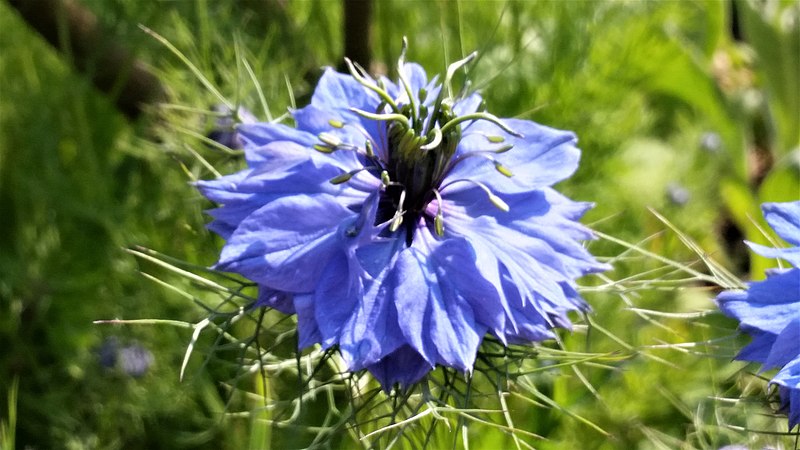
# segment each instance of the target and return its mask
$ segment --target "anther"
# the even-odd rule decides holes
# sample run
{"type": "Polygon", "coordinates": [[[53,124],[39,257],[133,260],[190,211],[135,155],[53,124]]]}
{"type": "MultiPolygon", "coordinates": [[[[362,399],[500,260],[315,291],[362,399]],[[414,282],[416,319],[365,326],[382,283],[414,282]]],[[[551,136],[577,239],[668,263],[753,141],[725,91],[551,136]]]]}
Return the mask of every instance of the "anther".
{"type": "Polygon", "coordinates": [[[319,140],[331,147],[337,147],[342,144],[341,139],[334,135],[326,132],[323,132],[318,135],[319,140]]]}
{"type": "Polygon", "coordinates": [[[354,176],[363,171],[368,170],[372,167],[363,167],[361,168],[352,170],[348,172],[339,175],[329,180],[330,183],[336,185],[341,184],[350,180],[354,176]]]}
{"type": "Polygon", "coordinates": [[[437,236],[442,237],[444,236],[444,232],[443,217],[439,211],[434,218],[434,228],[437,235],[437,236]]]}
{"type": "Polygon", "coordinates": [[[511,210],[508,204],[504,202],[501,198],[494,194],[488,186],[481,182],[469,179],[457,179],[450,182],[440,188],[441,189],[445,189],[446,187],[459,182],[463,182],[470,183],[478,187],[484,191],[487,195],[489,200],[493,205],[505,213],[511,210]]]}
{"type": "Polygon", "coordinates": [[[403,206],[405,199],[407,191],[403,190],[400,195],[396,212],[395,213],[390,226],[390,231],[394,232],[398,230],[403,221],[403,217],[404,213],[403,206]]]}
{"type": "Polygon", "coordinates": [[[444,228],[442,208],[442,199],[440,194],[437,189],[433,189],[433,192],[437,199],[437,212],[434,218],[434,227],[436,234],[440,237],[444,237],[444,228]]]}
{"type": "Polygon", "coordinates": [[[509,178],[513,177],[513,173],[506,167],[499,162],[498,161],[494,161],[494,163],[495,169],[503,175],[509,178]]]}
{"type": "Polygon", "coordinates": [[[340,129],[341,128],[343,128],[344,124],[343,122],[334,119],[330,119],[328,122],[332,127],[340,129]]]}
{"type": "Polygon", "coordinates": [[[347,172],[333,178],[328,181],[332,184],[336,185],[344,183],[348,181],[352,178],[354,174],[350,172],[347,172]]]}
{"type": "Polygon", "coordinates": [[[490,135],[486,135],[487,140],[491,143],[501,143],[505,141],[505,138],[501,136],[490,135]]]}
{"type": "Polygon", "coordinates": [[[334,152],[335,148],[324,145],[318,144],[314,144],[313,147],[316,150],[322,153],[324,153],[329,154],[334,152]]]}
{"type": "Polygon", "coordinates": [[[509,212],[510,208],[508,204],[506,203],[500,198],[494,194],[490,193],[488,193],[488,197],[490,201],[493,205],[499,209],[504,212],[509,212]]]}

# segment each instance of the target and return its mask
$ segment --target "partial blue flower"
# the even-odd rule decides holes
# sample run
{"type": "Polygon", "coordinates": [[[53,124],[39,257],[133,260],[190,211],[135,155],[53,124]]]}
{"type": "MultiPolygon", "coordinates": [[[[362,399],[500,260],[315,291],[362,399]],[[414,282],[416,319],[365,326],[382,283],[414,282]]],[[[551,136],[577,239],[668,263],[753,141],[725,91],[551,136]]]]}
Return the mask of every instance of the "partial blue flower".
{"type": "Polygon", "coordinates": [[[209,227],[227,240],[215,268],[240,274],[260,285],[259,304],[297,315],[299,348],[315,345],[338,349],[350,371],[369,370],[385,389],[414,384],[438,365],[471,372],[481,340],[488,334],[507,344],[536,342],[554,337],[553,328],[571,328],[568,312],[590,309],[576,290],[575,278],[608,269],[592,257],[581,243],[594,235],[577,221],[592,205],[572,201],[550,187],[575,172],[580,155],[574,134],[524,120],[498,118],[485,111],[479,94],[451,95],[450,77],[472,57],[451,65],[443,82],[429,78],[419,65],[399,61],[399,81],[372,78],[350,63],[350,75],[326,69],[308,106],[292,112],[296,127],[271,122],[239,125],[247,166],[243,171],[197,185],[205,197],[221,205],[210,212],[214,219],[209,227]]]}
{"type": "Polygon", "coordinates": [[[214,123],[214,127],[208,135],[208,138],[222,145],[232,149],[242,149],[243,145],[242,141],[236,129],[237,124],[242,123],[256,123],[258,119],[247,109],[243,107],[233,110],[229,107],[225,105],[215,105],[212,109],[218,116],[214,123]]]}
{"type": "Polygon", "coordinates": [[[98,361],[102,367],[109,369],[114,368],[117,362],[117,358],[119,343],[115,337],[111,337],[105,339],[100,347],[96,351],[98,361]]]}
{"type": "Polygon", "coordinates": [[[676,182],[670,182],[667,186],[666,190],[666,194],[669,201],[674,205],[679,206],[683,206],[687,204],[691,199],[691,195],[690,191],[680,184],[676,182]]]}
{"type": "Polygon", "coordinates": [[[146,374],[153,362],[153,355],[148,349],[138,344],[131,344],[131,345],[121,348],[119,352],[119,360],[121,368],[125,373],[135,378],[140,378],[146,374]]]}
{"type": "Polygon", "coordinates": [[[784,259],[795,267],[786,269],[775,269],[768,271],[766,280],[749,284],[746,291],[725,291],[717,297],[717,304],[725,314],[740,321],[740,329],[752,336],[752,342],[737,355],[737,359],[761,363],[764,370],[775,368],[780,369],[771,382],[779,387],[783,407],[788,413],[790,430],[800,423],[800,267],[800,201],[787,203],[765,203],[762,207],[765,219],[778,235],[795,247],[773,248],[747,242],[754,252],[767,257],[784,259]]]}
{"type": "Polygon", "coordinates": [[[152,364],[154,359],[152,353],[146,348],[137,343],[132,343],[122,347],[117,337],[111,337],[104,340],[102,344],[97,350],[97,355],[100,365],[106,369],[112,369],[117,368],[128,375],[137,378],[144,376],[152,364]]]}
{"type": "Polygon", "coordinates": [[[705,150],[711,153],[718,153],[722,146],[722,140],[719,134],[712,132],[706,132],[701,135],[700,140],[700,147],[705,150]]]}

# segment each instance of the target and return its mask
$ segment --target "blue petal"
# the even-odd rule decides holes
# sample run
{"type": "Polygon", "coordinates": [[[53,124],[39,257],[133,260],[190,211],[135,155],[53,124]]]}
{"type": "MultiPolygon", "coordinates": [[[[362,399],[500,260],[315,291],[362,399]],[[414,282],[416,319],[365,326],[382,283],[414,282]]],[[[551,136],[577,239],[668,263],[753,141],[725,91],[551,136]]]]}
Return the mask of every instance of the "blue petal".
{"type": "Polygon", "coordinates": [[[475,252],[480,274],[493,285],[502,287],[498,302],[506,312],[507,320],[504,329],[491,328],[493,333],[503,340],[508,339],[515,342],[547,339],[553,336],[549,329],[556,326],[568,327],[570,323],[566,315],[569,311],[589,309],[572,286],[574,278],[588,273],[606,270],[607,266],[598,263],[578,242],[577,238],[591,238],[591,232],[571,220],[578,217],[586,210],[586,205],[576,204],[548,191],[535,191],[526,195],[502,195],[511,209],[506,213],[489,204],[482,190],[475,188],[455,192],[443,191],[443,210],[446,236],[464,236],[475,252]]]}
{"type": "Polygon", "coordinates": [[[297,313],[298,341],[298,348],[302,349],[320,342],[322,337],[315,318],[314,302],[311,295],[294,295],[294,307],[297,313]]]}
{"type": "Polygon", "coordinates": [[[279,124],[268,124],[260,123],[240,126],[240,133],[246,144],[245,148],[249,165],[257,169],[264,176],[267,171],[274,179],[278,179],[285,173],[290,173],[292,169],[303,163],[310,163],[317,167],[328,165],[334,165],[346,171],[363,167],[355,152],[339,151],[328,154],[313,150],[313,145],[321,143],[316,135],[279,124]]]}
{"type": "MultiPolygon", "coordinates": [[[[547,340],[555,337],[551,330],[555,326],[550,316],[544,314],[529,301],[524,300],[507,270],[503,266],[502,271],[502,289],[507,302],[510,306],[512,319],[514,326],[501,331],[505,335],[508,342],[518,344],[525,344],[547,340]]],[[[499,336],[498,332],[494,333],[499,336]]]]}
{"type": "Polygon", "coordinates": [[[312,147],[317,141],[316,136],[303,130],[292,128],[282,124],[265,123],[241,124],[236,130],[243,142],[246,160],[249,166],[254,166],[265,163],[275,167],[279,167],[279,162],[271,152],[263,148],[269,145],[279,143],[282,150],[280,157],[290,161],[292,156],[299,158],[304,158],[302,149],[312,147]]]}
{"type": "Polygon", "coordinates": [[[773,377],[772,383],[779,385],[784,408],[788,410],[789,422],[789,430],[800,424],[800,359],[796,359],[787,365],[773,377]]]}
{"type": "Polygon", "coordinates": [[[262,199],[253,199],[254,195],[250,193],[242,193],[237,190],[238,183],[248,177],[252,171],[248,169],[235,174],[222,177],[215,180],[201,181],[196,182],[195,185],[202,194],[211,201],[226,205],[206,212],[216,219],[206,227],[227,240],[241,221],[248,215],[265,203],[262,199]]]}
{"type": "MultiPolygon", "coordinates": [[[[409,85],[411,93],[414,97],[413,102],[417,107],[422,103],[429,106],[433,105],[440,91],[441,87],[437,82],[438,76],[434,76],[429,82],[426,72],[419,64],[413,63],[405,63],[402,67],[402,73],[409,85]],[[423,88],[426,92],[426,96],[424,101],[420,103],[419,93],[423,88]]],[[[397,83],[395,96],[398,104],[409,104],[408,94],[400,82],[397,83]]]]}
{"type": "Polygon", "coordinates": [[[786,260],[796,267],[800,267],[800,225],[800,201],[795,202],[781,203],[764,203],[761,207],[766,220],[777,234],[787,242],[796,246],[789,248],[776,248],[768,247],[745,241],[755,252],[763,256],[771,258],[780,258],[786,260]]]}
{"type": "Polygon", "coordinates": [[[787,242],[796,246],[800,246],[800,200],[795,202],[779,203],[763,203],[762,209],[765,219],[776,233],[787,242]]]}
{"type": "Polygon", "coordinates": [[[748,291],[727,291],[720,294],[717,298],[717,302],[720,308],[726,315],[736,318],[745,326],[754,328],[777,335],[793,320],[800,315],[800,269],[795,268],[772,276],[762,282],[750,283],[748,291]]]}
{"type": "Polygon", "coordinates": [[[300,195],[281,198],[270,203],[251,214],[240,224],[223,249],[217,269],[239,273],[251,280],[277,290],[300,293],[313,291],[331,256],[341,249],[342,228],[357,218],[356,214],[338,203],[335,197],[325,194],[313,195],[300,195]]]}
{"type": "MultiPolygon", "coordinates": [[[[422,89],[426,88],[427,84],[428,84],[427,75],[424,69],[419,64],[413,63],[405,63],[401,69],[406,80],[410,85],[410,89],[412,93],[417,94],[422,89]]],[[[405,90],[399,94],[402,96],[405,90]]],[[[416,102],[419,99],[415,99],[416,102]]]]}
{"type": "Polygon", "coordinates": [[[391,280],[387,280],[390,270],[381,271],[379,277],[367,285],[362,297],[358,299],[355,309],[347,322],[342,328],[342,334],[339,344],[343,359],[351,370],[360,370],[379,361],[406,343],[399,325],[397,306],[397,301],[392,294],[391,280]]]}
{"type": "MultiPolygon", "coordinates": [[[[349,370],[356,371],[376,363],[406,343],[398,324],[397,312],[392,294],[390,274],[396,246],[389,241],[358,248],[358,255],[369,254],[379,268],[372,276],[363,268],[356,254],[356,244],[363,246],[370,240],[371,232],[365,229],[360,237],[355,237],[338,253],[331,258],[314,293],[314,300],[323,346],[337,345],[349,370]],[[368,251],[371,247],[378,251],[368,251]]],[[[374,216],[374,207],[370,211],[374,216]]]]}
{"type": "Polygon", "coordinates": [[[777,338],[776,334],[764,332],[754,328],[741,327],[742,331],[750,335],[752,339],[751,343],[744,347],[736,357],[737,360],[764,363],[769,356],[772,346],[777,338]]]}
{"type": "MultiPolygon", "coordinates": [[[[479,94],[475,93],[471,93],[471,94],[464,98],[457,101],[453,107],[453,111],[457,116],[461,116],[474,113],[478,111],[480,106],[483,102],[483,98],[479,94]]],[[[473,122],[468,122],[463,125],[466,127],[473,122]]]]}
{"type": "Polygon", "coordinates": [[[341,109],[345,109],[352,107],[372,112],[377,104],[381,101],[377,94],[361,85],[358,81],[349,74],[338,73],[333,68],[326,68],[316,87],[311,100],[312,104],[319,108],[328,110],[341,109]]]}
{"type": "MultiPolygon", "coordinates": [[[[577,169],[581,152],[575,147],[576,139],[573,133],[549,128],[530,121],[504,118],[503,122],[517,132],[524,134],[521,138],[510,135],[494,124],[483,120],[474,121],[469,127],[465,127],[464,136],[458,145],[455,157],[459,162],[450,170],[443,183],[446,184],[455,180],[468,179],[479,181],[487,185],[495,192],[512,193],[523,193],[552,185],[570,176],[577,169]],[[481,156],[466,156],[473,152],[477,152],[483,155],[509,144],[514,146],[511,150],[491,156],[514,174],[510,178],[500,173],[492,162],[481,156]],[[504,143],[491,143],[487,140],[486,135],[504,137],[504,143]]],[[[452,186],[472,187],[467,183],[459,183],[452,186]]]]}
{"type": "Polygon", "coordinates": [[[371,136],[377,137],[377,122],[363,118],[349,109],[354,108],[370,112],[375,112],[381,100],[376,93],[364,87],[350,75],[341,74],[328,67],[323,74],[313,94],[310,105],[292,112],[298,128],[310,131],[315,134],[325,131],[330,132],[336,130],[329,124],[330,119],[345,123],[358,124],[367,130],[371,136]]]}
{"type": "Polygon", "coordinates": [[[389,391],[394,384],[400,384],[401,388],[409,386],[417,382],[425,376],[433,367],[412,348],[407,345],[403,345],[393,352],[378,362],[367,367],[367,368],[379,382],[385,391],[389,391]]]}
{"type": "Polygon", "coordinates": [[[269,307],[277,310],[285,314],[295,314],[294,300],[292,295],[284,292],[274,290],[265,286],[259,286],[258,297],[253,307],[269,307]]]}
{"type": "MultiPolygon", "coordinates": [[[[510,208],[508,212],[500,211],[489,203],[479,188],[453,193],[443,191],[444,201],[442,206],[446,228],[455,235],[465,236],[472,243],[483,242],[492,250],[486,254],[486,262],[495,259],[507,267],[516,284],[547,298],[563,298],[563,292],[558,283],[562,281],[570,282],[578,276],[607,269],[606,265],[598,264],[575,238],[592,238],[591,233],[580,225],[567,219],[563,208],[554,207],[555,203],[551,203],[549,192],[539,191],[524,195],[503,195],[510,208]],[[576,237],[570,239],[569,233],[576,237]]],[[[568,208],[566,214],[572,215],[568,208]]]]}
{"type": "Polygon", "coordinates": [[[342,330],[353,314],[361,294],[360,280],[356,273],[351,277],[351,271],[348,265],[346,254],[342,252],[332,258],[322,275],[319,284],[314,293],[314,298],[316,318],[322,337],[322,346],[327,348],[338,343],[342,334],[342,330]]]}
{"type": "MultiPolygon", "coordinates": [[[[471,245],[465,239],[453,238],[445,241],[429,256],[436,270],[438,283],[446,298],[454,299],[454,303],[471,309],[476,323],[482,328],[487,328],[493,331],[505,330],[507,326],[506,313],[497,285],[486,279],[478,268],[479,261],[471,245]]],[[[429,232],[426,228],[420,232],[423,238],[429,241],[428,246],[433,239],[429,232]]],[[[498,335],[499,339],[504,340],[504,336],[498,335]]]]}
{"type": "Polygon", "coordinates": [[[755,252],[762,256],[769,258],[779,258],[787,261],[796,267],[800,267],[800,247],[782,248],[776,248],[764,246],[747,241],[744,242],[755,252]]]}
{"type": "Polygon", "coordinates": [[[796,359],[800,359],[800,311],[797,311],[797,317],[786,326],[777,337],[772,347],[769,355],[764,364],[764,368],[775,367],[782,367],[791,361],[796,359]]]}
{"type": "MultiPolygon", "coordinates": [[[[462,291],[448,280],[448,273],[437,265],[453,248],[445,248],[441,254],[434,257],[418,247],[415,242],[413,246],[400,253],[394,270],[396,278],[395,295],[398,313],[404,319],[399,323],[403,333],[413,348],[432,364],[437,363],[464,370],[471,370],[479,344],[486,331],[486,327],[476,322],[473,311],[465,297],[475,294],[462,291]]],[[[419,241],[430,241],[434,239],[420,236],[419,241]]],[[[425,228],[417,233],[426,233],[425,228]]]]}

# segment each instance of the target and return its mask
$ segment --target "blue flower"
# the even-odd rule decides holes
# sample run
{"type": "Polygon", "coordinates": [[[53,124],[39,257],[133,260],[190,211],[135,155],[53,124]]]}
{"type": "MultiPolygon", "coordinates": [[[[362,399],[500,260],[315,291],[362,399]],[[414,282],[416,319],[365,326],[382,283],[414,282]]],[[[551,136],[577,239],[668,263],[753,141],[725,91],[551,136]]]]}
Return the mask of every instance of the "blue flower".
{"type": "Polygon", "coordinates": [[[135,378],[139,378],[146,374],[153,362],[153,355],[148,349],[138,344],[133,344],[128,346],[121,348],[119,352],[120,362],[122,370],[127,374],[135,378]]]}
{"type": "Polygon", "coordinates": [[[771,248],[747,242],[749,246],[757,253],[767,257],[784,259],[795,267],[787,269],[775,269],[768,272],[768,277],[765,281],[750,283],[746,291],[725,291],[716,298],[720,308],[726,315],[740,320],[740,329],[752,336],[752,342],[737,355],[737,359],[762,363],[764,369],[781,368],[771,382],[779,386],[783,409],[788,411],[790,429],[800,423],[800,270],[800,201],[788,203],[765,203],[762,207],[765,219],[777,234],[795,247],[783,248],[771,248]]]}
{"type": "Polygon", "coordinates": [[[349,62],[350,75],[326,69],[308,106],[292,112],[296,128],[271,122],[239,125],[248,168],[232,175],[197,184],[203,195],[222,206],[209,212],[214,219],[209,228],[227,240],[216,268],[240,274],[260,285],[259,304],[297,315],[299,348],[319,343],[324,348],[337,348],[350,371],[369,370],[386,389],[413,384],[438,365],[471,372],[479,345],[487,333],[505,344],[534,342],[552,338],[554,327],[571,328],[568,312],[590,309],[576,291],[575,278],[607,269],[580,244],[594,235],[577,221],[592,205],[570,201],[550,187],[575,172],[580,155],[574,134],[519,119],[500,119],[484,111],[482,98],[476,93],[453,96],[450,80],[457,70],[474,58],[475,54],[450,66],[442,84],[430,78],[420,66],[399,60],[399,81],[374,79],[349,62]]]}

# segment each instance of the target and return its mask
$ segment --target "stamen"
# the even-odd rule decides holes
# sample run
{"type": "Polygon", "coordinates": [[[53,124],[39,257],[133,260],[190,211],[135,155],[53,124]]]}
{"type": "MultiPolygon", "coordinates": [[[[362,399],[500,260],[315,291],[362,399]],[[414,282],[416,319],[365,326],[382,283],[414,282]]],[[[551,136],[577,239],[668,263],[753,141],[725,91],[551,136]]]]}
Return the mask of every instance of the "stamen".
{"type": "Polygon", "coordinates": [[[495,160],[494,163],[496,170],[505,176],[509,178],[513,177],[513,173],[505,166],[503,165],[499,162],[495,160]]]}
{"type": "MultiPolygon", "coordinates": [[[[365,139],[365,153],[370,159],[375,157],[374,149],[376,144],[371,135],[365,130],[363,126],[358,123],[346,123],[342,125],[354,129],[362,135],[365,139]]],[[[352,146],[352,149],[356,150],[360,150],[360,148],[356,146],[352,146]]]]}
{"type": "Polygon", "coordinates": [[[313,147],[316,150],[322,153],[328,154],[332,153],[336,150],[335,148],[324,145],[318,144],[314,144],[313,147]]]}
{"type": "Polygon", "coordinates": [[[494,164],[497,170],[507,176],[513,176],[513,173],[505,166],[504,166],[489,154],[499,154],[504,153],[514,147],[510,144],[494,150],[481,150],[469,152],[462,154],[455,159],[449,162],[448,166],[443,172],[442,177],[447,175],[452,169],[465,160],[472,157],[481,157],[488,160],[494,164]],[[512,175],[508,175],[504,172],[507,172],[512,175]],[[502,166],[502,171],[499,166],[502,166]]]}
{"type": "Polygon", "coordinates": [[[511,207],[506,203],[499,197],[492,192],[490,188],[483,183],[474,180],[466,179],[458,179],[449,182],[441,187],[440,190],[444,190],[446,187],[459,182],[465,182],[470,183],[482,189],[487,195],[489,200],[493,205],[499,209],[504,212],[509,212],[511,207]]]}
{"type": "Polygon", "coordinates": [[[323,132],[318,135],[318,139],[327,145],[334,148],[340,146],[342,143],[341,139],[334,135],[326,132],[323,132]]]}
{"type": "Polygon", "coordinates": [[[440,237],[444,237],[444,229],[442,207],[442,199],[440,194],[437,189],[433,189],[433,192],[437,199],[437,212],[434,218],[434,227],[436,234],[440,237]]]}
{"type": "Polygon", "coordinates": [[[400,195],[397,209],[391,223],[390,230],[392,233],[398,230],[403,221],[403,216],[405,212],[403,209],[403,205],[405,200],[406,194],[406,190],[403,190],[400,195]]]}
{"type": "Polygon", "coordinates": [[[330,183],[336,185],[341,184],[350,180],[354,176],[359,173],[363,171],[373,170],[376,168],[373,166],[369,166],[349,171],[350,172],[343,173],[329,180],[330,183]]]}
{"type": "Polygon", "coordinates": [[[344,124],[343,122],[334,119],[330,119],[328,122],[331,126],[338,129],[343,128],[344,124]]]}
{"type": "Polygon", "coordinates": [[[485,135],[485,136],[490,143],[501,143],[505,141],[505,138],[501,136],[489,135],[485,135]]]}
{"type": "Polygon", "coordinates": [[[364,169],[357,169],[359,170],[344,173],[329,180],[330,184],[336,185],[344,183],[350,180],[355,174],[359,172],[364,169]]]}

